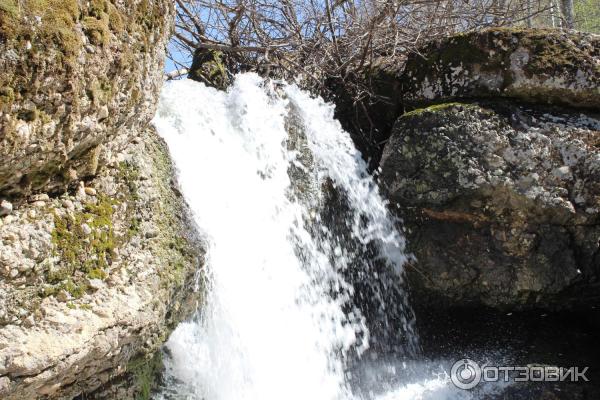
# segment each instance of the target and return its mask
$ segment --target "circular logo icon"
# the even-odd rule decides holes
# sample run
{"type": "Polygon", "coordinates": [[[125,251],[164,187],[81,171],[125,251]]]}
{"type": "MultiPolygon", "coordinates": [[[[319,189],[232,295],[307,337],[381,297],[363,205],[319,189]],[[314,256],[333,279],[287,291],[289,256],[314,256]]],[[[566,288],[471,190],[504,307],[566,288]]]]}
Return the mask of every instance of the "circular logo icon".
{"type": "Polygon", "coordinates": [[[468,359],[463,359],[454,363],[451,369],[451,381],[458,388],[467,390],[476,387],[480,383],[482,376],[482,372],[480,366],[475,361],[468,359]]]}

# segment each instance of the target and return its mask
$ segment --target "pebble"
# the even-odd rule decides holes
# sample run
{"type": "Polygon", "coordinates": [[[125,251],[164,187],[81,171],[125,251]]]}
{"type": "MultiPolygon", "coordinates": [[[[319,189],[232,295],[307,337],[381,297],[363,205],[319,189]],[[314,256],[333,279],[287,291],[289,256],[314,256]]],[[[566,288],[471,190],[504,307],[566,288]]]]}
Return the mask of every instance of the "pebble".
{"type": "Polygon", "coordinates": [[[76,193],[76,198],[77,200],[82,202],[85,201],[86,197],[86,194],[84,188],[79,188],[76,193]]]}
{"type": "Polygon", "coordinates": [[[62,201],[63,206],[69,210],[73,210],[75,209],[75,205],[74,204],[71,200],[67,199],[66,199],[62,201]]]}
{"type": "Polygon", "coordinates": [[[98,114],[98,119],[101,120],[107,118],[109,115],[109,111],[107,107],[108,106],[102,106],[98,114]]]}
{"type": "Polygon", "coordinates": [[[36,201],[33,203],[34,207],[41,208],[45,207],[46,203],[47,202],[43,201],[39,200],[41,201],[36,201]]]}
{"type": "Polygon", "coordinates": [[[71,299],[71,297],[69,293],[64,290],[60,290],[57,294],[56,297],[58,301],[62,302],[66,302],[71,299]]]}
{"type": "Polygon", "coordinates": [[[20,120],[18,120],[16,127],[16,134],[17,132],[19,138],[25,142],[28,142],[29,140],[30,133],[30,129],[29,125],[25,122],[20,120]]]}
{"type": "Polygon", "coordinates": [[[94,308],[93,311],[94,313],[103,318],[107,318],[111,316],[111,313],[107,310],[103,308],[94,308]]]}
{"type": "Polygon", "coordinates": [[[87,195],[91,196],[95,196],[97,195],[97,191],[93,188],[89,187],[85,187],[85,189],[84,190],[87,195]]]}
{"type": "Polygon", "coordinates": [[[39,194],[35,196],[34,195],[34,200],[37,201],[49,201],[50,199],[48,195],[46,194],[39,194]]]}
{"type": "Polygon", "coordinates": [[[10,232],[6,234],[2,237],[5,241],[11,242],[15,242],[14,241],[18,240],[18,236],[13,232],[10,232]]]}
{"type": "Polygon", "coordinates": [[[27,327],[31,327],[35,325],[35,320],[33,316],[34,315],[29,315],[24,321],[24,325],[27,327]]]}
{"type": "Polygon", "coordinates": [[[0,379],[0,391],[3,391],[9,388],[10,386],[11,381],[10,380],[8,377],[3,377],[1,378],[0,379]]]}
{"type": "Polygon", "coordinates": [[[11,214],[13,211],[13,207],[12,203],[11,203],[6,200],[2,200],[0,203],[0,217],[11,214]]]}
{"type": "Polygon", "coordinates": [[[70,168],[68,171],[68,175],[69,179],[73,181],[77,179],[78,177],[78,173],[76,169],[70,168]]]}
{"type": "Polygon", "coordinates": [[[563,167],[555,168],[552,172],[552,174],[557,178],[561,180],[572,180],[573,178],[570,167],[568,166],[561,166],[563,167]]]}
{"type": "Polygon", "coordinates": [[[81,225],[82,230],[84,235],[88,236],[89,235],[92,233],[92,229],[91,228],[88,224],[85,223],[81,225]]]}
{"type": "Polygon", "coordinates": [[[147,239],[151,239],[154,238],[158,236],[158,231],[156,230],[150,230],[144,234],[147,239]]]}
{"type": "Polygon", "coordinates": [[[24,264],[20,264],[18,268],[18,271],[22,272],[26,272],[32,269],[33,267],[33,266],[27,263],[22,263],[24,264]]]}
{"type": "Polygon", "coordinates": [[[104,288],[105,284],[104,283],[101,279],[89,279],[88,283],[89,287],[95,290],[100,290],[100,289],[104,288]]]}
{"type": "Polygon", "coordinates": [[[11,278],[15,278],[19,275],[19,271],[16,269],[12,269],[10,272],[10,276],[11,278]]]}

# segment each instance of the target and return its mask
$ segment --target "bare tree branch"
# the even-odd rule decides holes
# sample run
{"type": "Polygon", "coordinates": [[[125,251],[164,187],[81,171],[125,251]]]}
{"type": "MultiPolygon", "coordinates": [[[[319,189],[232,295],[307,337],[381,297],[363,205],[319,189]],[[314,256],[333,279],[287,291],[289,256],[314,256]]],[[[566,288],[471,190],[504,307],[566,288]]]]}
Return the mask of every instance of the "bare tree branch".
{"type": "MultiPolygon", "coordinates": [[[[190,62],[198,50],[223,53],[230,73],[250,70],[299,83],[306,88],[329,98],[333,97],[331,84],[353,98],[357,112],[366,111],[370,102],[383,101],[373,94],[371,79],[358,79],[368,74],[375,64],[383,62],[400,68],[408,54],[418,52],[419,47],[427,41],[445,37],[454,33],[497,25],[537,26],[550,24],[571,27],[575,20],[572,0],[176,0],[177,20],[172,45],[177,50],[170,55],[177,68],[168,80],[182,76],[181,71],[191,66],[181,61],[181,53],[190,62]]],[[[210,77],[200,78],[210,84],[210,77]]]]}

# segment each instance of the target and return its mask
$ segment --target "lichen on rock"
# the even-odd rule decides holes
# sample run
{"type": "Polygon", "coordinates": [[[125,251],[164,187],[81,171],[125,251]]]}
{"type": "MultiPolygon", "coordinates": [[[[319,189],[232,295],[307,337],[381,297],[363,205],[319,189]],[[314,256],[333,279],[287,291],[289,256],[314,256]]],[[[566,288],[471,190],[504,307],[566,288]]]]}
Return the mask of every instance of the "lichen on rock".
{"type": "Polygon", "coordinates": [[[487,98],[506,97],[539,104],[552,104],[600,110],[600,36],[570,31],[512,28],[492,28],[483,31],[460,34],[428,44],[418,52],[409,56],[401,78],[402,86],[402,100],[405,104],[418,106],[434,102],[446,102],[463,98],[487,98]]]}
{"type": "MultiPolygon", "coordinates": [[[[133,132],[148,123],[155,111],[153,105],[162,81],[161,68],[165,53],[164,49],[172,21],[173,5],[168,1],[138,0],[131,2],[100,0],[28,0],[22,1],[6,0],[0,8],[0,124],[0,154],[4,160],[0,167],[0,196],[19,197],[34,192],[59,192],[72,183],[86,177],[88,169],[83,156],[103,143],[119,129],[133,132]]],[[[105,159],[100,154],[99,163],[105,159]]]]}
{"type": "Polygon", "coordinates": [[[398,118],[383,151],[380,182],[395,211],[402,217],[409,250],[414,253],[416,261],[406,267],[416,309],[443,309],[447,307],[492,307],[498,310],[517,309],[583,310],[598,306],[596,283],[600,277],[600,158],[598,145],[600,132],[600,36],[571,31],[513,28],[491,28],[480,31],[463,33],[429,43],[408,59],[400,78],[398,97],[408,111],[398,118]]]}
{"type": "Polygon", "coordinates": [[[166,147],[153,130],[147,130],[98,172],[98,176],[73,192],[54,198],[40,196],[21,206],[8,219],[3,217],[0,229],[0,272],[3,278],[0,282],[0,376],[9,380],[0,393],[6,399],[36,398],[44,394],[54,397],[67,397],[99,390],[109,399],[116,388],[107,383],[116,378],[127,379],[131,384],[124,393],[134,394],[146,390],[127,377],[129,359],[135,356],[140,360],[151,359],[176,324],[195,310],[202,294],[198,273],[203,261],[202,247],[194,236],[195,229],[184,203],[172,186],[176,185],[166,147]]]}
{"type": "Polygon", "coordinates": [[[450,303],[456,306],[483,305],[499,308],[573,308],[594,302],[594,283],[600,275],[600,154],[597,144],[600,139],[600,118],[576,112],[518,105],[499,100],[480,105],[455,103],[439,105],[409,112],[398,120],[383,154],[381,180],[385,191],[404,221],[410,251],[414,252],[417,262],[414,269],[408,268],[415,299],[441,307],[450,303]]]}

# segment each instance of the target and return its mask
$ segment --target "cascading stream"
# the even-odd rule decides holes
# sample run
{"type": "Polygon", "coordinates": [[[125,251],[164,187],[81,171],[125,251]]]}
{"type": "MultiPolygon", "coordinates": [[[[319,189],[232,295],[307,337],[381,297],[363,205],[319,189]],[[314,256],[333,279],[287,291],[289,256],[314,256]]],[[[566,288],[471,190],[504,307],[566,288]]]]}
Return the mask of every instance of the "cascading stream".
{"type": "MultiPolygon", "coordinates": [[[[416,355],[419,347],[412,314],[402,287],[402,266],[406,260],[403,241],[366,167],[347,134],[333,117],[333,107],[291,85],[274,85],[253,74],[239,75],[228,92],[221,92],[192,81],[175,81],[165,86],[154,123],[167,142],[179,173],[180,184],[208,246],[207,299],[194,320],[180,325],[167,343],[167,382],[160,398],[184,398],[214,400],[345,399],[383,397],[388,390],[370,386],[360,372],[363,358],[375,362],[383,357],[391,357],[398,363],[416,355]]],[[[393,399],[418,398],[417,394],[446,385],[444,377],[393,390],[393,399]]]]}

